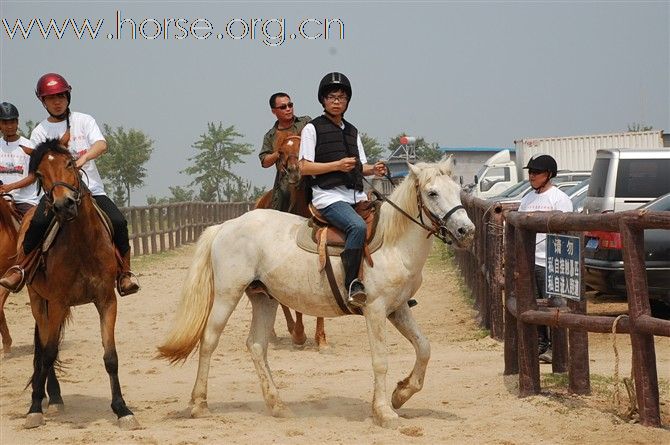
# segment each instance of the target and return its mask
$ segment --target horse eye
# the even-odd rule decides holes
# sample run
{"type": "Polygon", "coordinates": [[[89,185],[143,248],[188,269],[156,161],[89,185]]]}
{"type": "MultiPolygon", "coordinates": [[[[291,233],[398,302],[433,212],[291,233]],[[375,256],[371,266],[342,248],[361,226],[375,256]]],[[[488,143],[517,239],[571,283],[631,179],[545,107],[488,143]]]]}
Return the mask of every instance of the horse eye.
{"type": "Polygon", "coordinates": [[[428,194],[429,197],[432,198],[436,198],[438,195],[439,194],[435,191],[429,191],[428,194]]]}

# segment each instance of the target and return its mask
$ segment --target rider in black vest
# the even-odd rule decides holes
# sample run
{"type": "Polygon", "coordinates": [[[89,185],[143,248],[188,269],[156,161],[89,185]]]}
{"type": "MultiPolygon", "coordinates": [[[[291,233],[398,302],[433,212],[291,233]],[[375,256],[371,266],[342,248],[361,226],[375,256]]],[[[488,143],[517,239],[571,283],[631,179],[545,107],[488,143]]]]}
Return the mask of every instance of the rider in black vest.
{"type": "Polygon", "coordinates": [[[347,303],[352,306],[362,307],[367,303],[364,285],[358,278],[361,263],[366,232],[365,222],[356,212],[353,207],[356,203],[368,199],[363,192],[363,175],[383,175],[386,171],[385,165],[380,162],[369,166],[357,129],[343,118],[352,94],[350,82],[343,74],[335,72],[327,75],[319,83],[318,98],[324,109],[324,114],[307,124],[301,134],[300,160],[302,175],[311,176],[312,196],[312,203],[330,223],[344,232],[346,238],[345,249],[341,255],[345,276],[345,286],[348,292],[347,303]]]}

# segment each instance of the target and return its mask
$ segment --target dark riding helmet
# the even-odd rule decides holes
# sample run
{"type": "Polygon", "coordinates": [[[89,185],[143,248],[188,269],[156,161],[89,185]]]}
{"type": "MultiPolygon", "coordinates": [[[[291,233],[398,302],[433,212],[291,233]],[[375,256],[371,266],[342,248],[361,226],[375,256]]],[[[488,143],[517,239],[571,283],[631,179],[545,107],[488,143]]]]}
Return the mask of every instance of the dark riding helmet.
{"type": "Polygon", "coordinates": [[[17,108],[13,104],[6,102],[2,102],[0,105],[0,120],[13,120],[19,118],[19,112],[17,108]]]}
{"type": "Polygon", "coordinates": [[[318,100],[323,106],[323,98],[331,91],[338,89],[344,90],[350,100],[353,93],[349,79],[344,74],[337,72],[332,72],[323,77],[319,84],[318,93],[318,100]]]}
{"type": "Polygon", "coordinates": [[[45,96],[53,95],[63,93],[65,92],[69,103],[70,101],[70,93],[72,88],[63,76],[56,73],[47,73],[40,77],[36,85],[35,94],[41,102],[45,96]]]}
{"type": "Polygon", "coordinates": [[[524,169],[530,169],[544,172],[545,171],[550,172],[550,178],[554,178],[557,174],[557,164],[555,160],[552,156],[544,154],[537,154],[530,158],[527,165],[524,169]]]}

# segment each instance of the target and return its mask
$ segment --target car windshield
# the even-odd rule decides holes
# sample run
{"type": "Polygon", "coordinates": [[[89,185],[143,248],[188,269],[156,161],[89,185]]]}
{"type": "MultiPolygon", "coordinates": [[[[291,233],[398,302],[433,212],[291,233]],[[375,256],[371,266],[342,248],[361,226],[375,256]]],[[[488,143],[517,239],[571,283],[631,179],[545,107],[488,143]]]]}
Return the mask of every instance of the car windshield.
{"type": "Polygon", "coordinates": [[[507,197],[512,197],[516,196],[524,190],[524,188],[528,187],[529,185],[529,181],[525,180],[514,185],[498,195],[496,197],[504,198],[507,197]]]}
{"type": "Polygon", "coordinates": [[[645,207],[646,208],[653,211],[670,211],[670,193],[668,193],[647,204],[645,207]]]}
{"type": "Polygon", "coordinates": [[[589,181],[589,179],[587,179],[574,185],[568,189],[564,190],[565,193],[570,197],[571,197],[578,192],[579,192],[584,188],[588,187],[589,181]]]}

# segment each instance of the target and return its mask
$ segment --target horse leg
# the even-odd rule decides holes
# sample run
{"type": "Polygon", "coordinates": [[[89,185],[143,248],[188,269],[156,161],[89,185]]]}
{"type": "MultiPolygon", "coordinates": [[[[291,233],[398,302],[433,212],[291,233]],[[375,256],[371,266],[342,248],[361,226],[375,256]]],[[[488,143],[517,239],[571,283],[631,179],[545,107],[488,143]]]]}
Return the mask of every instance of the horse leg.
{"type": "MultiPolygon", "coordinates": [[[[212,354],[218,345],[220,336],[229,318],[236,306],[239,298],[233,302],[222,302],[218,294],[215,297],[211,311],[199,345],[199,359],[196,380],[192,391],[190,403],[191,407],[191,417],[204,417],[210,414],[207,403],[207,384],[211,358],[212,354]]],[[[250,299],[257,298],[270,300],[265,294],[247,294],[250,299]]]]}
{"type": "Polygon", "coordinates": [[[381,301],[377,300],[364,308],[364,312],[372,357],[372,361],[374,376],[373,417],[374,422],[378,425],[385,428],[393,428],[397,425],[398,419],[398,415],[391,407],[388,401],[386,385],[386,376],[388,368],[385,321],[386,319],[386,309],[381,301]]]}
{"type": "Polygon", "coordinates": [[[401,407],[411,396],[422,389],[427,366],[430,356],[430,345],[428,339],[424,336],[413,317],[409,305],[401,305],[400,308],[387,317],[391,322],[402,335],[411,342],[415,350],[416,356],[416,360],[411,374],[403,380],[398,383],[392,395],[392,406],[397,409],[401,407]]]}
{"type": "Polygon", "coordinates": [[[294,345],[302,346],[306,341],[306,337],[302,318],[303,314],[296,311],[296,319],[293,331],[291,332],[294,345]]]}
{"type": "Polygon", "coordinates": [[[115,294],[111,294],[102,302],[96,301],[96,307],[100,316],[101,334],[104,352],[103,357],[105,368],[109,376],[111,388],[112,398],[111,408],[116,415],[119,421],[119,427],[124,430],[132,430],[141,428],[132,412],[127,406],[123,398],[120,383],[118,376],[118,358],[116,349],[114,332],[117,312],[117,302],[115,294]]]}
{"type": "MultiPolygon", "coordinates": [[[[47,302],[38,296],[31,295],[31,306],[36,322],[34,340],[34,358],[33,362],[34,370],[31,380],[32,391],[31,404],[24,426],[26,428],[34,428],[45,424],[42,407],[42,402],[46,395],[45,388],[46,382],[49,375],[55,375],[53,367],[58,355],[58,345],[60,341],[60,335],[63,323],[68,313],[67,308],[54,304],[49,304],[47,313],[47,302]]],[[[62,399],[56,398],[53,403],[62,404],[62,399]]]]}
{"type": "Polygon", "coordinates": [[[0,290],[0,335],[2,338],[3,351],[6,355],[11,352],[12,339],[8,327],[4,311],[4,306],[7,299],[9,295],[9,291],[3,287],[0,290]]]}
{"type": "Polygon", "coordinates": [[[48,408],[49,413],[59,413],[64,411],[64,403],[62,398],[61,393],[60,385],[55,372],[55,366],[51,368],[47,377],[46,385],[47,393],[49,397],[48,408]]]}
{"type": "Polygon", "coordinates": [[[315,342],[319,350],[319,351],[323,351],[329,348],[326,337],[324,325],[324,317],[317,317],[316,323],[315,336],[315,342]]]}
{"type": "Polygon", "coordinates": [[[275,384],[272,378],[267,359],[268,336],[270,332],[270,325],[269,321],[273,319],[273,315],[277,309],[277,302],[273,298],[272,300],[256,296],[250,297],[252,308],[252,318],[250,332],[247,341],[247,347],[249,351],[260,381],[262,391],[266,404],[274,417],[287,417],[292,416],[290,409],[284,405],[280,398],[275,384]]]}
{"type": "Polygon", "coordinates": [[[286,320],[288,333],[289,332],[293,337],[293,333],[295,328],[295,323],[293,319],[292,313],[288,307],[282,304],[281,305],[283,312],[286,320]]]}

